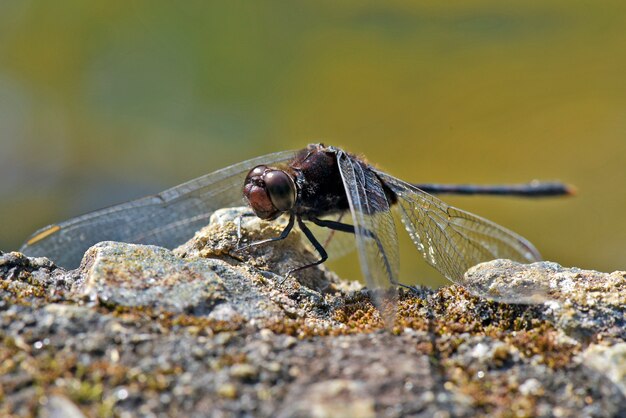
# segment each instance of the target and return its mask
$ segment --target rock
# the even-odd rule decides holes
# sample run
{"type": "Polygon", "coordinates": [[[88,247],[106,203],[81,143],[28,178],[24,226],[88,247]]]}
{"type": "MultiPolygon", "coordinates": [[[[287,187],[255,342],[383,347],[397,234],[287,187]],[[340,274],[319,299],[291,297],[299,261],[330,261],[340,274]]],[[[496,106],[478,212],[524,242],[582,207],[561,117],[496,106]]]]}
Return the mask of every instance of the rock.
{"type": "MultiPolygon", "coordinates": [[[[294,280],[293,276],[285,279],[285,274],[291,270],[317,261],[319,257],[310,247],[299,230],[295,227],[285,240],[249,247],[244,250],[239,248],[251,243],[280,235],[286,224],[286,220],[282,218],[276,221],[266,221],[251,216],[248,208],[229,208],[216,211],[211,217],[209,225],[197,232],[191,240],[174,250],[175,254],[186,259],[195,258],[218,258],[240,263],[257,268],[270,279],[289,282],[294,280]],[[242,237],[237,237],[237,230],[241,231],[242,237]]],[[[296,276],[299,283],[319,292],[332,292],[335,286],[343,284],[337,277],[322,265],[316,268],[310,268],[299,271],[296,276]]]]}
{"type": "MultiPolygon", "coordinates": [[[[143,307],[158,311],[194,314],[224,321],[248,320],[262,318],[278,321],[285,317],[304,317],[308,311],[326,303],[325,293],[334,292],[340,281],[336,276],[322,267],[307,270],[296,278],[285,279],[272,271],[284,271],[311,262],[314,257],[306,247],[298,244],[302,242],[297,233],[277,245],[254,246],[244,252],[237,250],[236,218],[247,211],[241,209],[225,209],[212,214],[210,225],[199,231],[193,239],[173,252],[161,247],[110,242],[99,243],[88,250],[79,269],[81,279],[72,285],[74,298],[93,300],[110,307],[143,307]]],[[[281,230],[275,225],[255,218],[242,225],[248,232],[245,239],[255,240],[263,234],[273,234],[281,230]]]]}
{"type": "Polygon", "coordinates": [[[42,304],[62,300],[69,289],[70,283],[74,281],[72,275],[60,269],[50,260],[42,257],[30,258],[16,252],[4,253],[0,252],[0,279],[4,279],[0,283],[3,289],[22,301],[34,304],[42,304]]]}
{"type": "Polygon", "coordinates": [[[52,395],[45,402],[39,413],[39,418],[84,418],[85,416],[75,404],[65,397],[52,395]]]}
{"type": "Polygon", "coordinates": [[[575,268],[565,268],[553,262],[540,262],[527,265],[507,260],[497,260],[480,264],[468,270],[465,276],[466,281],[475,284],[481,283],[480,288],[491,287],[492,292],[510,294],[516,292],[515,284],[522,282],[523,296],[519,300],[526,301],[533,299],[544,304],[543,316],[566,333],[579,339],[590,339],[594,337],[613,337],[626,338],[626,271],[618,271],[611,273],[605,273],[575,268]]]}
{"type": "Polygon", "coordinates": [[[289,294],[281,291],[280,278],[267,279],[261,272],[240,263],[234,266],[220,259],[193,257],[179,258],[170,251],[160,247],[110,242],[102,242],[88,250],[80,268],[80,279],[73,285],[73,295],[76,300],[92,300],[109,307],[146,308],[156,312],[184,313],[209,317],[217,320],[236,321],[238,317],[244,320],[263,318],[277,321],[287,317],[305,317],[307,311],[315,308],[326,300],[323,295],[305,287],[294,281],[283,289],[290,289],[289,294]]]}
{"type": "Polygon", "coordinates": [[[110,242],[102,242],[92,247],[86,252],[81,268],[81,280],[73,289],[78,298],[83,297],[87,299],[96,300],[103,305],[127,307],[145,307],[177,313],[191,313],[199,315],[207,314],[217,305],[226,299],[226,289],[222,280],[215,271],[221,268],[228,270],[228,265],[219,266],[219,261],[213,260],[187,261],[174,256],[171,251],[160,247],[110,242]]]}
{"type": "MultiPolygon", "coordinates": [[[[456,284],[436,290],[418,288],[412,294],[401,289],[395,302],[385,302],[382,316],[359,284],[343,282],[323,267],[314,267],[287,279],[280,275],[317,257],[295,233],[286,240],[239,250],[236,220],[243,210],[217,211],[208,226],[174,252],[159,247],[106,242],[90,248],[78,270],[64,271],[46,259],[27,258],[18,253],[0,254],[0,415],[40,416],[136,416],[440,416],[512,415],[523,416],[626,416],[625,373],[624,272],[607,274],[567,268],[547,262],[525,266],[502,259],[480,265],[466,273],[467,287],[474,292],[511,297],[521,291],[520,298],[533,305],[497,303],[474,295],[456,284]],[[381,320],[395,310],[395,321],[386,325],[381,320]]],[[[242,240],[247,243],[280,233],[280,225],[244,217],[242,240]]]]}
{"type": "Polygon", "coordinates": [[[626,396],[626,343],[623,342],[610,346],[599,344],[591,344],[582,354],[582,362],[606,376],[621,389],[622,393],[626,396]]]}
{"type": "Polygon", "coordinates": [[[336,379],[332,380],[326,380],[309,385],[306,393],[301,397],[295,399],[295,403],[289,406],[289,408],[278,415],[280,417],[333,417],[340,418],[349,416],[367,418],[376,416],[375,405],[372,397],[364,388],[365,384],[361,381],[342,379],[336,379]]]}

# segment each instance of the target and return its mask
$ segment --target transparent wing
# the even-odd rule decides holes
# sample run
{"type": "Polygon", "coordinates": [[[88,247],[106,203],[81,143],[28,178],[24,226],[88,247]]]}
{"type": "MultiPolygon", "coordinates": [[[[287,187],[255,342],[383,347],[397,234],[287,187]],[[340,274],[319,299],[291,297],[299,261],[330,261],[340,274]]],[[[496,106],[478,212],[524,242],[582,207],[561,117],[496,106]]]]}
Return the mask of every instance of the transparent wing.
{"type": "Polygon", "coordinates": [[[42,229],[33,234],[19,250],[30,256],[47,256],[59,265],[69,268],[77,267],[86,249],[99,242],[109,240],[157,245],[169,248],[174,248],[192,237],[195,231],[206,225],[211,214],[218,208],[243,205],[242,188],[246,174],[253,167],[260,164],[277,164],[289,161],[294,155],[294,151],[284,151],[259,157],[239,163],[192,180],[157,194],[92,212],[42,229]]]}
{"type": "Polygon", "coordinates": [[[342,151],[337,151],[337,158],[344,186],[346,191],[355,228],[356,242],[363,274],[369,287],[373,288],[388,287],[390,283],[397,283],[399,264],[399,255],[398,244],[395,226],[385,191],[378,177],[371,169],[342,151]]]}
{"type": "Polygon", "coordinates": [[[403,223],[412,240],[427,262],[451,281],[462,285],[479,296],[506,302],[533,303],[542,301],[547,289],[540,284],[526,283],[522,286],[498,285],[492,282],[484,282],[480,283],[470,282],[464,274],[469,268],[479,263],[500,258],[504,258],[526,263],[534,262],[540,260],[540,255],[534,246],[524,238],[507,229],[488,220],[448,205],[439,199],[424,192],[414,186],[382,172],[377,172],[379,176],[392,191],[396,193],[403,223]]]}

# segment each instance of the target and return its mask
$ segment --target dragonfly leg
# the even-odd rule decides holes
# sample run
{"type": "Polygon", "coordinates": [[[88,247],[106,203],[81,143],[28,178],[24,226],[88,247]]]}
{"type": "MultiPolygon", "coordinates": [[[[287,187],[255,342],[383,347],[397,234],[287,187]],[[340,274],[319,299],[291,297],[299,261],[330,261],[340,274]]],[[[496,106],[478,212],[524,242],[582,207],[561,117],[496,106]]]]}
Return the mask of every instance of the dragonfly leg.
{"type": "Polygon", "coordinates": [[[317,240],[314,235],[309,228],[305,225],[300,216],[297,216],[298,225],[309,241],[314,247],[320,256],[320,259],[315,262],[302,266],[289,270],[285,276],[285,279],[294,273],[298,271],[318,265],[324,263],[328,259],[328,255],[323,247],[317,240]]]}
{"type": "MultiPolygon", "coordinates": [[[[382,257],[386,267],[391,284],[409,288],[411,288],[398,282],[393,275],[391,267],[385,255],[383,246],[376,234],[364,228],[360,231],[366,236],[374,240],[382,257]]],[[[343,232],[355,234],[355,229],[353,225],[343,223],[335,221],[318,219],[319,218],[310,218],[316,225],[343,232]]]]}
{"type": "MultiPolygon", "coordinates": [[[[315,238],[312,233],[304,224],[300,218],[298,218],[298,223],[305,235],[316,249],[322,258],[317,262],[294,269],[289,271],[286,276],[288,276],[297,271],[323,263],[327,258],[327,254],[323,247],[315,238]]],[[[355,234],[355,230],[354,226],[336,221],[319,219],[319,218],[312,217],[308,220],[319,226],[342,232],[355,234]]],[[[413,293],[418,295],[419,291],[415,286],[406,285],[399,282],[390,274],[389,275],[392,285],[399,286],[407,289],[413,293]]],[[[363,229],[363,234],[375,241],[382,255],[383,248],[377,236],[367,229],[363,229]]],[[[391,270],[385,257],[384,261],[388,270],[391,271],[391,270]]]]}
{"type": "Polygon", "coordinates": [[[324,220],[312,217],[309,219],[315,224],[319,226],[328,228],[330,229],[354,234],[355,230],[353,225],[343,223],[336,221],[328,220],[324,220]]]}
{"type": "MultiPolygon", "coordinates": [[[[309,218],[312,222],[319,226],[335,230],[354,234],[355,232],[354,226],[352,225],[330,220],[324,220],[316,218],[309,218]]],[[[405,288],[414,293],[418,293],[418,289],[413,286],[402,284],[395,279],[391,273],[389,273],[389,277],[392,284],[398,286],[405,288]]],[[[363,229],[363,234],[376,242],[380,252],[384,255],[382,245],[376,235],[367,229],[363,229]]],[[[389,272],[392,272],[385,257],[384,261],[389,272]]]]}
{"type": "Polygon", "coordinates": [[[242,214],[238,215],[235,219],[235,223],[237,227],[237,249],[238,247],[239,249],[242,236],[241,230],[241,226],[242,220],[245,217],[251,217],[256,215],[252,212],[242,214]]]}
{"type": "Polygon", "coordinates": [[[422,293],[416,286],[406,285],[399,282],[395,284],[397,285],[404,288],[408,290],[413,294],[417,296],[420,296],[422,293]]]}
{"type": "Polygon", "coordinates": [[[243,250],[255,246],[271,242],[279,241],[285,239],[289,234],[293,228],[295,219],[295,216],[291,213],[288,223],[279,236],[277,237],[266,239],[254,242],[238,248],[238,250],[243,250]]]}

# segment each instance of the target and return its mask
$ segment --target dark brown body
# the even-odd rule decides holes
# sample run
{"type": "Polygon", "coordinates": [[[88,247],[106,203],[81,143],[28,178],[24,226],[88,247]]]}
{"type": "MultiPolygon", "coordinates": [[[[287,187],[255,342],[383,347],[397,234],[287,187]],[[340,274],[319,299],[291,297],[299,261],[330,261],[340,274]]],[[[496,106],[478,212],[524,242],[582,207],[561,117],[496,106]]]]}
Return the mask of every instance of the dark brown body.
{"type": "MultiPolygon", "coordinates": [[[[294,213],[306,219],[313,217],[317,218],[349,210],[349,205],[342,177],[337,163],[337,151],[333,148],[328,148],[320,144],[313,144],[300,151],[285,171],[294,176],[298,191],[297,201],[294,207],[294,213]]],[[[349,158],[361,165],[364,170],[371,170],[370,166],[359,157],[343,152],[349,158]]],[[[394,193],[386,187],[383,182],[389,205],[395,203],[397,199],[394,193]]]]}
{"type": "Polygon", "coordinates": [[[295,213],[306,218],[310,216],[319,217],[348,210],[349,206],[341,175],[338,166],[335,152],[329,151],[323,151],[318,145],[313,145],[308,148],[300,151],[291,163],[286,171],[294,176],[298,192],[297,201],[294,209],[295,213]]]}

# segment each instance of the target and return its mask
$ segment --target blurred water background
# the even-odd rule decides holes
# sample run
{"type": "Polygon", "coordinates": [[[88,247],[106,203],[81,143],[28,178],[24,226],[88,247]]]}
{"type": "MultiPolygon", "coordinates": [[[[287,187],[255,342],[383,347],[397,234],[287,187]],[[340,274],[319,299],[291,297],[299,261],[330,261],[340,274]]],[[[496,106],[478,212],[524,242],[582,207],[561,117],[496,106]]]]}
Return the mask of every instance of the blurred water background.
{"type": "MultiPolygon", "coordinates": [[[[318,140],[362,154],[390,173],[408,181],[497,183],[559,179],[577,185],[580,194],[574,198],[530,201],[508,198],[457,198],[445,200],[517,231],[537,245],[545,258],[567,265],[610,271],[626,267],[626,1],[431,2],[424,4],[408,1],[371,2],[355,1],[254,2],[156,1],[1,0],[0,5],[0,250],[15,250],[34,229],[84,212],[156,192],[238,161],[278,150],[299,148],[318,140]]],[[[402,278],[407,283],[443,284],[445,280],[427,266],[407,239],[402,240],[402,278]]],[[[354,257],[332,263],[347,278],[359,278],[354,257]]]]}

